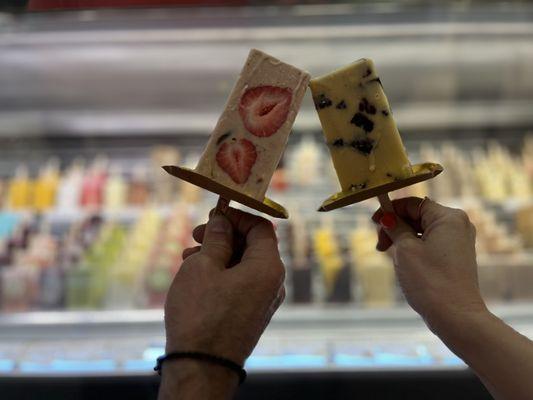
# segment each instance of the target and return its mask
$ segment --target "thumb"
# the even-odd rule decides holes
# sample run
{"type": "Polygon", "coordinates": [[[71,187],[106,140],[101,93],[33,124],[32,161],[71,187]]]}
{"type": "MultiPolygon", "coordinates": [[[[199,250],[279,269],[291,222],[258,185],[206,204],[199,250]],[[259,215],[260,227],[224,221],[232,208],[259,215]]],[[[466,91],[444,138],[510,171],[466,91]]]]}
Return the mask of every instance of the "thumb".
{"type": "Polygon", "coordinates": [[[222,267],[222,269],[226,268],[230,260],[233,253],[233,228],[229,220],[223,215],[217,214],[212,216],[206,225],[204,237],[200,252],[201,254],[210,258],[222,267]]]}

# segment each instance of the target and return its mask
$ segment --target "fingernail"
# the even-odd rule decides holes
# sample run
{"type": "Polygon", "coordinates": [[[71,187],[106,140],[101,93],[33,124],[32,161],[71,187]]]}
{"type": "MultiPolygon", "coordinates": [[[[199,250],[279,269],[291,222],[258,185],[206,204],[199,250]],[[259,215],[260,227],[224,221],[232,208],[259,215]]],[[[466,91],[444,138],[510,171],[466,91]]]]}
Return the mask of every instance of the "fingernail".
{"type": "Polygon", "coordinates": [[[229,222],[226,217],[225,217],[221,215],[215,215],[210,219],[209,224],[209,228],[211,232],[218,233],[227,233],[230,231],[231,227],[229,222]]]}
{"type": "Polygon", "coordinates": [[[397,224],[397,220],[395,214],[391,212],[385,212],[381,218],[380,219],[380,225],[386,229],[391,230],[395,228],[397,224]]]}

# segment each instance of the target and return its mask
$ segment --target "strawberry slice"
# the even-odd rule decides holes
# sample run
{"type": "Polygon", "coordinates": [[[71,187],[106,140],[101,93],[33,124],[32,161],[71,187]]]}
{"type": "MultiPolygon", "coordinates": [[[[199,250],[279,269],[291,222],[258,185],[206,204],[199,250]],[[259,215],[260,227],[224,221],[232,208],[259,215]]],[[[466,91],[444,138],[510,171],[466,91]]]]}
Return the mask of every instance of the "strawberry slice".
{"type": "Polygon", "coordinates": [[[292,98],[292,93],[291,89],[272,86],[261,86],[249,89],[241,97],[239,107],[239,112],[247,130],[254,135],[260,137],[267,137],[276,133],[286,120],[287,118],[292,98]]]}
{"type": "Polygon", "coordinates": [[[236,184],[244,184],[248,179],[251,173],[251,170],[257,159],[257,154],[255,146],[252,142],[246,139],[242,139],[236,140],[234,139],[228,142],[224,142],[220,147],[216,155],[216,160],[221,169],[225,171],[232,179],[236,184]]]}

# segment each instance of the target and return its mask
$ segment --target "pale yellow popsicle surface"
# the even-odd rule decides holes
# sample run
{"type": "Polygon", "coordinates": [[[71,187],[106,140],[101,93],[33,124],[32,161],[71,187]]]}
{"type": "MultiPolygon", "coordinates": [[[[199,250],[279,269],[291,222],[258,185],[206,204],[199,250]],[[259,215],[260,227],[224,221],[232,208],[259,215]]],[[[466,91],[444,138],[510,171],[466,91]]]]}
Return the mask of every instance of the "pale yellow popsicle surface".
{"type": "Polygon", "coordinates": [[[336,70],[326,75],[312,79],[310,85],[316,107],[339,181],[343,191],[355,191],[365,189],[411,176],[413,172],[381,83],[372,60],[362,59],[336,70]]]}

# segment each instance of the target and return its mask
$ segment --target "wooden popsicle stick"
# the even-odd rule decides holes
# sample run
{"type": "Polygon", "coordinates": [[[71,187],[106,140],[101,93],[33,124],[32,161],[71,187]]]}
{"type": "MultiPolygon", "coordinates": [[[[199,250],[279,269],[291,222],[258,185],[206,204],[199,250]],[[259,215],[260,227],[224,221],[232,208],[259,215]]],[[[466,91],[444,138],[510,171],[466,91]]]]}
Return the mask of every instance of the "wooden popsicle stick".
{"type": "Polygon", "coordinates": [[[227,211],[229,207],[230,200],[228,200],[221,196],[220,195],[215,208],[214,213],[215,214],[222,214],[222,215],[226,214],[227,211]]]}
{"type": "MultiPolygon", "coordinates": [[[[378,196],[378,199],[380,203],[381,207],[384,212],[391,213],[395,214],[396,216],[397,225],[395,229],[396,235],[400,232],[403,232],[413,234],[416,236],[416,233],[411,226],[407,223],[395,213],[392,202],[387,192],[378,196]]],[[[393,237],[390,238],[394,241],[393,237]]]]}
{"type": "Polygon", "coordinates": [[[390,212],[394,213],[394,210],[392,202],[387,192],[378,196],[378,199],[380,203],[382,210],[386,212],[390,212]]]}

